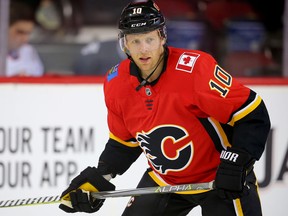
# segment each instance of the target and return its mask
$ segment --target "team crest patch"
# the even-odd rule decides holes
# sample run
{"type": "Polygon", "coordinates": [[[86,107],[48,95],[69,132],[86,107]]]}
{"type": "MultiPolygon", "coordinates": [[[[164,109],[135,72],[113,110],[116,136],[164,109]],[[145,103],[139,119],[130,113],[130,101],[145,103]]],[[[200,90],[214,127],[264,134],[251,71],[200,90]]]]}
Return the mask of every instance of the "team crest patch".
{"type": "Polygon", "coordinates": [[[195,63],[197,59],[200,55],[201,54],[191,53],[186,53],[186,52],[182,54],[179,59],[176,66],[176,70],[180,70],[185,72],[192,73],[193,68],[195,63]]]}
{"type": "Polygon", "coordinates": [[[118,64],[113,67],[108,71],[107,80],[109,81],[114,78],[118,75],[118,68],[119,64],[118,64]]]}

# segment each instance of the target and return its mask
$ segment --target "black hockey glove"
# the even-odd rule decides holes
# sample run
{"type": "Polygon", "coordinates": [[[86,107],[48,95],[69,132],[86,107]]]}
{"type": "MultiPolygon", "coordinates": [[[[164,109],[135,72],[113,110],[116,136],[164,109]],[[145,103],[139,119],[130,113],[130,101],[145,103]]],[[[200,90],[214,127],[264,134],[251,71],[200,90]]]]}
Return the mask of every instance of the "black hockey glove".
{"type": "Polygon", "coordinates": [[[61,203],[59,206],[59,208],[68,213],[83,212],[92,213],[98,211],[103,204],[106,199],[95,199],[91,197],[89,192],[106,191],[115,190],[115,186],[103,177],[95,167],[88,167],[79,174],[79,175],[72,180],[68,188],[62,193],[61,198],[61,203]]]}
{"type": "Polygon", "coordinates": [[[249,172],[252,171],[254,162],[255,162],[250,155],[246,152],[242,150],[234,148],[228,148],[222,151],[220,157],[220,164],[217,171],[215,181],[215,187],[217,191],[219,196],[224,199],[234,199],[239,198],[248,193],[249,188],[246,184],[246,177],[249,172]]]}

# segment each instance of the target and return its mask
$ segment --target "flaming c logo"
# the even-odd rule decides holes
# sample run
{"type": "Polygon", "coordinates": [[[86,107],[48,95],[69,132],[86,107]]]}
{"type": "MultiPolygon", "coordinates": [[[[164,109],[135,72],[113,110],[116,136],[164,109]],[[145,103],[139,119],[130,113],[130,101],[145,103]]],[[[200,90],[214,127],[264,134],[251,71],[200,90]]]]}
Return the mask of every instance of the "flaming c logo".
{"type": "Polygon", "coordinates": [[[152,129],[148,133],[144,132],[138,133],[137,134],[136,138],[144,152],[147,158],[151,164],[159,173],[163,174],[167,174],[168,171],[181,171],[185,169],[191,162],[193,157],[193,144],[187,131],[180,127],[175,125],[162,125],[152,129]]]}

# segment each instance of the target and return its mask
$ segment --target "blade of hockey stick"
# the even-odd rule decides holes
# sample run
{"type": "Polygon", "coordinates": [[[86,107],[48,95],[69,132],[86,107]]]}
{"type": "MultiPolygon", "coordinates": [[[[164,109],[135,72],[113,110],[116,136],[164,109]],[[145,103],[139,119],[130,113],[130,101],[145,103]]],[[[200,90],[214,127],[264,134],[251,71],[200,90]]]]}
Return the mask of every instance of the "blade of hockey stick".
{"type": "MultiPolygon", "coordinates": [[[[190,191],[203,190],[209,190],[214,189],[214,182],[212,181],[207,183],[185,184],[178,185],[170,186],[172,185],[162,186],[150,187],[144,188],[128,189],[112,191],[91,192],[91,196],[94,198],[101,199],[112,198],[123,197],[136,196],[159,193],[158,194],[170,193],[190,191]]],[[[51,204],[60,202],[60,196],[58,195],[56,196],[50,196],[34,198],[30,198],[11,200],[6,200],[0,201],[0,208],[14,207],[19,206],[26,206],[44,204],[51,204]]]]}

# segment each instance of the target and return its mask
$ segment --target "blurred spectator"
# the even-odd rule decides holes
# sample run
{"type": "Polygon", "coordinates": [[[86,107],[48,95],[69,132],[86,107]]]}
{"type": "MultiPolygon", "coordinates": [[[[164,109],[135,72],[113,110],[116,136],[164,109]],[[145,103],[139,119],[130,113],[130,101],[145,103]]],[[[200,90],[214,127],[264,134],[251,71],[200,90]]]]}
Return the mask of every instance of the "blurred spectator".
{"type": "Polygon", "coordinates": [[[57,8],[53,0],[41,0],[40,4],[37,10],[36,11],[36,19],[39,24],[44,28],[48,30],[58,30],[61,25],[61,19],[60,15],[57,10],[57,8]]]}
{"type": "Polygon", "coordinates": [[[78,32],[82,24],[82,18],[83,14],[82,7],[82,1],[74,0],[37,0],[40,1],[36,11],[36,19],[37,23],[41,26],[44,33],[56,33],[62,35],[76,35],[78,32]]]}
{"type": "Polygon", "coordinates": [[[118,40],[110,40],[108,41],[95,41],[90,43],[83,48],[80,53],[75,63],[74,72],[77,75],[104,75],[110,68],[118,63],[123,59],[127,58],[126,54],[121,50],[119,45],[118,40]]]}
{"type": "Polygon", "coordinates": [[[39,76],[43,75],[44,71],[43,64],[37,52],[33,46],[29,42],[29,38],[33,31],[34,27],[34,16],[33,12],[30,7],[25,4],[18,2],[12,2],[10,5],[10,13],[8,35],[8,50],[7,61],[6,76],[39,76]]]}

